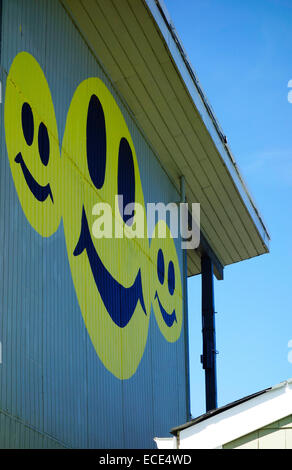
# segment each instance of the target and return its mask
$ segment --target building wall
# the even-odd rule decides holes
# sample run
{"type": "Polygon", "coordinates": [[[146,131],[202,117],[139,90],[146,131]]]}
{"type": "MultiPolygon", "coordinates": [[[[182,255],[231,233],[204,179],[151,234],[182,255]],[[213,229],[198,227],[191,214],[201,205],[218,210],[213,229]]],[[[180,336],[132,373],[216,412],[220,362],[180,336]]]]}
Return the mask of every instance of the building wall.
{"type": "MultiPolygon", "coordinates": [[[[140,347],[140,337],[132,340],[136,333],[131,320],[125,328],[115,328],[117,341],[121,342],[121,373],[111,369],[108,359],[116,345],[111,345],[113,330],[107,327],[108,318],[100,325],[90,323],[92,312],[100,315],[104,310],[99,296],[93,301],[91,289],[92,279],[88,277],[88,266],[81,262],[79,271],[73,267],[75,259],[69,250],[72,234],[78,230],[68,215],[68,210],[77,215],[90,187],[81,167],[82,151],[70,147],[70,132],[67,141],[70,148],[64,150],[66,119],[77,87],[90,77],[98,77],[111,95],[108,99],[109,107],[116,103],[128,128],[137,163],[145,203],[179,201],[179,196],[110,81],[96,58],[91,52],[61,4],[56,0],[2,0],[1,72],[2,90],[6,108],[1,104],[0,215],[0,238],[2,249],[0,277],[0,339],[2,346],[2,362],[0,366],[0,447],[141,447],[154,447],[153,437],[167,434],[172,427],[186,420],[186,397],[184,333],[183,325],[178,339],[167,340],[150,304],[147,314],[150,319],[145,349],[140,361],[136,356],[136,348],[140,347]],[[20,104],[28,101],[27,94],[37,98],[32,107],[36,124],[46,117],[52,160],[38,172],[38,164],[33,159],[37,151],[36,136],[32,143],[23,140],[20,104]],[[49,180],[55,196],[54,212],[50,213],[48,197],[43,206],[28,194],[22,164],[14,162],[18,151],[24,154],[43,187],[49,180]],[[129,378],[125,376],[128,342],[138,365],[130,366],[129,378]],[[13,62],[16,56],[25,50],[26,69],[15,72],[20,62],[13,62]],[[100,326],[104,337],[93,336],[100,326]],[[109,351],[100,350],[101,339],[106,349],[110,343],[109,351]],[[57,167],[51,167],[53,158],[57,167]],[[128,335],[123,336],[129,324],[128,335]]],[[[136,258],[143,268],[145,298],[154,304],[155,269],[148,244],[139,247],[129,244],[114,257],[110,245],[102,245],[103,262],[122,277],[131,271],[136,258]],[[118,262],[121,270],[115,269],[118,262]]],[[[179,272],[177,276],[182,278],[182,254],[178,238],[174,242],[179,272]]],[[[76,118],[79,124],[85,116],[81,115],[76,118]]],[[[165,255],[171,254],[165,243],[165,255]]],[[[102,98],[107,95],[100,87],[102,98]]],[[[75,138],[76,147],[82,141],[75,138]]],[[[136,322],[140,329],[142,319],[136,322]]]]}
{"type": "Polygon", "coordinates": [[[292,415],[290,415],[265,427],[251,433],[224,445],[223,448],[228,449],[292,449],[292,415]]]}

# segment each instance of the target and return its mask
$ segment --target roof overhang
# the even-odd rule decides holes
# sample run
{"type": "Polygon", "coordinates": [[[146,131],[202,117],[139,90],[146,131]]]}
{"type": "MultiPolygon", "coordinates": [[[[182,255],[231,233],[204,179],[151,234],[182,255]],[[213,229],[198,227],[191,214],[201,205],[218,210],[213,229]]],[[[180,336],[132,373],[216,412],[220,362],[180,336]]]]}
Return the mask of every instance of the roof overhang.
{"type": "MultiPolygon", "coordinates": [[[[66,9],[89,46],[102,65],[168,176],[179,192],[181,175],[185,178],[186,195],[188,203],[197,202],[201,203],[201,232],[222,266],[224,266],[269,252],[269,235],[259,214],[246,188],[223,134],[184,51],[162,1],[154,0],[123,0],[122,5],[120,0],[61,0],[66,9]]],[[[200,250],[188,250],[188,275],[201,273],[200,250]]]]}

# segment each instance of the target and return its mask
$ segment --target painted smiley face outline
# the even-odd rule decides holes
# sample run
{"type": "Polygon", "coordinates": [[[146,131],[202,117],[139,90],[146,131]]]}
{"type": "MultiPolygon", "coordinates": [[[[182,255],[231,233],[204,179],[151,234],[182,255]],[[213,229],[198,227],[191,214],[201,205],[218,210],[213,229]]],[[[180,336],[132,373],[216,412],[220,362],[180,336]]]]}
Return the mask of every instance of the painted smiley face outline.
{"type": "Polygon", "coordinates": [[[61,219],[61,206],[60,189],[62,180],[58,131],[54,107],[51,94],[47,80],[37,60],[27,52],[20,52],[14,58],[10,67],[6,82],[4,109],[4,120],[6,145],[11,172],[18,198],[25,216],[30,224],[37,233],[43,237],[49,237],[58,230],[61,219]]]}
{"type": "MultiPolygon", "coordinates": [[[[141,274],[140,268],[133,283],[130,287],[125,287],[112,276],[102,261],[92,241],[85,209],[83,205],[82,211],[80,235],[73,253],[76,257],[86,251],[93,277],[97,288],[108,313],[113,321],[118,327],[123,328],[130,322],[139,301],[145,314],[147,315],[143,296],[141,274]],[[120,304],[112,301],[113,298],[123,300],[120,304]]],[[[101,104],[97,96],[93,94],[89,100],[86,131],[87,151],[87,161],[89,173],[92,181],[97,190],[101,189],[104,183],[105,178],[107,154],[106,143],[106,130],[104,112],[101,104]]],[[[135,180],[133,158],[130,147],[127,143],[126,139],[122,137],[120,142],[119,153],[118,179],[119,195],[123,192],[121,188],[122,184],[120,180],[120,172],[125,171],[124,164],[120,165],[120,161],[128,163],[128,176],[132,174],[130,185],[131,189],[130,193],[124,200],[124,207],[128,202],[134,202],[135,196],[135,180]]],[[[125,223],[130,223],[128,216],[123,216],[125,223]]]]}
{"type": "MultiPolygon", "coordinates": [[[[112,210],[112,221],[117,229],[125,233],[133,229],[138,216],[131,217],[122,210],[130,201],[145,206],[137,158],[131,135],[122,111],[109,89],[100,78],[90,77],[79,84],[74,93],[68,112],[62,146],[61,160],[65,177],[63,191],[63,223],[68,257],[73,281],[81,313],[92,344],[99,358],[106,369],[119,379],[129,379],[136,371],[142,359],[147,340],[151,307],[151,290],[144,287],[149,285],[149,239],[131,239],[124,236],[116,238],[94,238],[91,229],[96,220],[92,208],[99,202],[108,203],[112,210]],[[118,204],[115,198],[118,194],[123,195],[123,208],[118,204]],[[129,173],[136,184],[129,186],[129,173]],[[106,159],[97,157],[105,154],[106,159]],[[118,312],[123,309],[125,313],[118,312]]],[[[146,211],[144,211],[144,227],[147,227],[146,211]]]]}
{"type": "Polygon", "coordinates": [[[151,290],[152,306],[158,326],[162,334],[167,341],[172,343],[178,340],[181,334],[183,318],[182,286],[181,277],[181,273],[177,250],[175,244],[171,231],[165,220],[159,220],[154,228],[151,239],[150,248],[150,256],[152,267],[151,290]]]}
{"type": "MultiPolygon", "coordinates": [[[[49,197],[54,205],[54,201],[50,185],[49,183],[43,186],[38,183],[29,170],[24,160],[21,152],[18,152],[15,158],[15,163],[19,164],[23,173],[23,175],[28,187],[33,195],[38,201],[43,202],[49,197]]],[[[23,134],[26,142],[29,147],[33,144],[34,136],[34,122],[33,113],[30,105],[25,101],[22,106],[21,118],[23,134]]],[[[48,166],[50,155],[50,143],[47,128],[43,122],[39,123],[38,136],[38,147],[40,160],[44,166],[48,166]]]]}

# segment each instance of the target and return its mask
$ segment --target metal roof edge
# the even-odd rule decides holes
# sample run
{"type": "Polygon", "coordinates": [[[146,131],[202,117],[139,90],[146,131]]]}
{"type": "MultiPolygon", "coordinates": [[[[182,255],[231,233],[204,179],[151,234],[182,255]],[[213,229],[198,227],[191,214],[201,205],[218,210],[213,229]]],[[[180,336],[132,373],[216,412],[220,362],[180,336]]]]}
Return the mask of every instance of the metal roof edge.
{"type": "Polygon", "coordinates": [[[254,398],[267,392],[273,388],[269,386],[269,388],[259,391],[245,397],[239,399],[215,409],[207,412],[183,424],[173,428],[170,431],[171,434],[175,435],[179,432],[185,429],[210,418],[221,413],[238,405],[254,398]]]}
{"type": "Polygon", "coordinates": [[[144,0],[162,35],[166,43],[170,53],[191,97],[208,131],[232,178],[236,188],[244,203],[259,234],[268,252],[269,244],[270,236],[261,216],[252,198],[247,189],[231,151],[227,144],[227,140],[209,103],[182,45],[163,0],[144,0]]]}
{"type": "Polygon", "coordinates": [[[214,416],[224,412],[236,406],[246,402],[266,393],[292,385],[292,378],[288,378],[280,383],[262,390],[246,396],[234,401],[213,410],[211,410],[183,424],[173,428],[170,431],[170,433],[176,436],[179,432],[192,426],[208,419],[214,416]]]}

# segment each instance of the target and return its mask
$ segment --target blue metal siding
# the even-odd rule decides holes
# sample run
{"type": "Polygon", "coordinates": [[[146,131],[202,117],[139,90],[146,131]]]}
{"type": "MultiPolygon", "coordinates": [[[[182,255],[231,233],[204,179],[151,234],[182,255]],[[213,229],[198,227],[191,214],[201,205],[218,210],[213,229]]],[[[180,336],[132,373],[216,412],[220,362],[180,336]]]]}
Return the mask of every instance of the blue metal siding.
{"type": "MultiPolygon", "coordinates": [[[[62,221],[57,232],[49,238],[42,238],[29,224],[20,205],[11,174],[5,143],[2,105],[1,112],[0,207],[0,242],[2,249],[0,280],[0,295],[1,303],[0,334],[3,362],[0,366],[0,447],[52,447],[56,446],[81,447],[154,447],[153,437],[167,434],[170,428],[184,421],[186,417],[184,330],[176,343],[168,343],[161,334],[152,311],[147,342],[143,357],[137,371],[130,379],[122,381],[113,376],[100,361],[90,340],[81,314],[70,271],[62,221]]],[[[163,202],[178,201],[179,197],[135,123],[126,110],[112,85],[62,6],[57,0],[3,0],[1,71],[4,95],[6,78],[13,59],[21,51],[26,51],[33,55],[43,70],[49,85],[55,110],[61,148],[67,113],[75,89],[82,80],[92,76],[100,77],[111,91],[124,115],[136,149],[145,202],[163,202]]],[[[175,241],[182,275],[182,254],[180,248],[180,240],[175,241]]]]}

